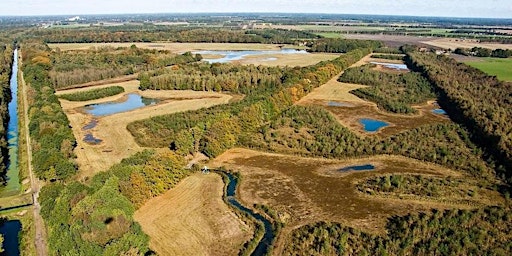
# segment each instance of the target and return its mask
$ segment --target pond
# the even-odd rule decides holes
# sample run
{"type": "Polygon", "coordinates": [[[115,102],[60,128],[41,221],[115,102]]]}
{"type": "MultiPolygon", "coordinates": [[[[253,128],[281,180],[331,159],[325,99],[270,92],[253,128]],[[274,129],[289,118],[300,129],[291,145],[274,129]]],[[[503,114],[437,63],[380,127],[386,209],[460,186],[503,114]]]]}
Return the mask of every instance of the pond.
{"type": "Polygon", "coordinates": [[[387,63],[377,62],[370,62],[370,63],[383,66],[387,68],[398,70],[409,70],[407,66],[408,65],[402,64],[387,63]]]}
{"type": "Polygon", "coordinates": [[[89,123],[82,127],[82,130],[90,130],[97,126],[98,122],[98,120],[96,119],[94,119],[89,122],[89,123]]]}
{"type": "Polygon", "coordinates": [[[338,107],[352,107],[355,106],[349,103],[339,102],[333,101],[329,101],[327,104],[327,106],[338,107]]]}
{"type": "Polygon", "coordinates": [[[134,93],[132,93],[127,95],[127,99],[122,102],[109,102],[89,105],[85,106],[85,111],[94,116],[105,116],[128,111],[140,108],[151,105],[157,104],[161,100],[150,98],[146,98],[134,93]]]}
{"type": "Polygon", "coordinates": [[[375,132],[384,127],[388,126],[390,125],[386,122],[378,120],[373,119],[364,118],[359,120],[359,121],[363,126],[364,130],[367,132],[375,132]]]}
{"type": "Polygon", "coordinates": [[[265,232],[262,239],[261,239],[251,255],[266,255],[275,237],[273,229],[272,223],[263,216],[242,205],[236,198],[236,193],[238,178],[232,174],[227,172],[221,172],[221,174],[226,176],[228,179],[227,187],[225,191],[225,195],[229,203],[233,206],[241,211],[246,213],[250,215],[257,220],[263,223],[264,225],[265,232]]]}
{"type": "Polygon", "coordinates": [[[18,83],[17,79],[18,69],[18,52],[17,48],[14,52],[13,60],[12,73],[10,80],[10,86],[12,98],[8,105],[9,118],[7,135],[9,156],[7,165],[6,182],[5,186],[0,188],[0,197],[5,197],[15,195],[20,192],[21,186],[19,178],[18,161],[18,132],[17,99],[18,83]]]}
{"type": "Polygon", "coordinates": [[[440,108],[436,109],[432,110],[432,111],[434,114],[447,115],[447,112],[443,109],[440,108]]]}
{"type": "Polygon", "coordinates": [[[93,134],[89,133],[87,134],[86,134],[83,140],[85,142],[89,144],[96,145],[101,143],[102,141],[102,140],[93,136],[93,134]]]}
{"type": "MultiPolygon", "coordinates": [[[[212,59],[206,58],[202,60],[211,63],[226,63],[230,62],[244,59],[245,57],[262,55],[279,54],[309,54],[306,50],[287,49],[283,49],[281,50],[254,50],[232,51],[224,51],[216,50],[200,51],[194,52],[194,54],[209,55],[219,55],[223,57],[219,58],[210,58],[212,59]]],[[[278,59],[274,57],[264,58],[264,61],[274,61],[278,59]]]]}
{"type": "Polygon", "coordinates": [[[22,223],[18,220],[10,220],[12,221],[7,221],[0,225],[0,234],[2,234],[4,238],[3,246],[4,252],[0,255],[11,256],[20,256],[19,246],[19,242],[18,235],[22,228],[22,223]]]}
{"type": "Polygon", "coordinates": [[[338,171],[344,172],[351,171],[359,171],[374,170],[375,168],[375,166],[371,164],[366,164],[362,165],[359,165],[349,166],[339,169],[338,171]]]}

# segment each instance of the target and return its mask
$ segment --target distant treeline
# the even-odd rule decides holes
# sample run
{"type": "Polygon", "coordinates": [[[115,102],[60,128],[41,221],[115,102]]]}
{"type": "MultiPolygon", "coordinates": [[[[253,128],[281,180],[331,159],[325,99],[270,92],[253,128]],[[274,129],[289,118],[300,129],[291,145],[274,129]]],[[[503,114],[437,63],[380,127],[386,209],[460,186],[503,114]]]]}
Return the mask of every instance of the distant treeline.
{"type": "Polygon", "coordinates": [[[142,230],[140,226],[133,218],[134,212],[145,202],[151,198],[161,194],[173,187],[190,172],[182,169],[185,164],[184,159],[171,153],[156,154],[150,151],[143,151],[123,160],[108,170],[93,177],[86,185],[76,181],[66,184],[57,182],[49,184],[43,187],[40,194],[41,214],[45,220],[47,227],[50,255],[152,255],[149,246],[149,238],[142,230]]]}
{"type": "Polygon", "coordinates": [[[367,40],[358,40],[346,39],[342,40],[338,39],[331,39],[325,38],[327,39],[322,39],[309,42],[307,46],[311,47],[307,51],[316,52],[343,53],[349,52],[356,49],[366,48],[371,49],[375,49],[383,47],[383,43],[379,41],[367,40]]]}
{"type": "Polygon", "coordinates": [[[200,55],[193,55],[189,52],[179,55],[174,54],[167,51],[162,51],[138,48],[134,45],[128,48],[99,47],[93,49],[77,51],[62,51],[58,50],[51,55],[51,69],[49,73],[53,83],[56,89],[78,84],[112,78],[120,76],[133,74],[137,72],[164,67],[172,65],[193,62],[197,61],[201,59],[200,55]]]}
{"type": "Polygon", "coordinates": [[[123,87],[119,86],[111,86],[109,87],[101,88],[84,91],[82,91],[70,94],[64,94],[57,96],[60,98],[70,101],[85,101],[103,98],[116,95],[121,93],[125,91],[123,87]]]}
{"type": "Polygon", "coordinates": [[[42,44],[24,43],[21,48],[22,50],[23,64],[22,69],[24,73],[24,77],[28,87],[29,103],[30,108],[28,110],[30,122],[29,125],[29,132],[32,140],[33,168],[38,178],[45,180],[61,180],[66,179],[72,176],[76,173],[77,167],[74,161],[75,156],[73,150],[76,145],[76,140],[71,130],[68,118],[62,109],[55,93],[54,87],[49,74],[52,67],[50,49],[46,46],[42,44]]]}
{"type": "Polygon", "coordinates": [[[110,42],[155,42],[159,41],[174,42],[192,42],[215,43],[268,43],[291,44],[300,39],[314,39],[319,37],[317,35],[307,32],[284,30],[280,29],[246,30],[223,28],[192,28],[146,25],[144,26],[128,26],[92,28],[56,29],[35,30],[31,31],[25,35],[25,37],[42,39],[47,43],[87,43],[110,42]]]}
{"type": "Polygon", "coordinates": [[[285,243],[283,255],[412,255],[510,255],[512,251],[512,246],[510,242],[512,229],[512,213],[510,208],[496,207],[487,207],[482,209],[472,210],[432,210],[426,213],[416,213],[403,216],[394,216],[388,219],[386,226],[386,235],[376,235],[368,233],[336,223],[322,222],[306,225],[292,231],[285,243]]]}
{"type": "Polygon", "coordinates": [[[9,117],[8,109],[8,105],[11,100],[10,78],[12,73],[13,55],[14,50],[12,44],[4,44],[0,43],[0,184],[3,184],[5,181],[5,176],[9,159],[8,144],[7,138],[9,117]]]}
{"type": "Polygon", "coordinates": [[[508,179],[512,183],[512,131],[512,88],[512,83],[502,82],[495,77],[490,76],[479,70],[458,62],[445,56],[411,51],[407,56],[408,65],[423,73],[437,88],[440,94],[439,103],[449,114],[451,118],[465,126],[473,134],[472,139],[484,148],[490,156],[494,157],[501,165],[496,168],[502,177],[508,179]]]}
{"type": "Polygon", "coordinates": [[[454,53],[463,55],[467,56],[486,57],[508,58],[512,56],[512,50],[506,49],[495,49],[493,50],[485,48],[479,47],[474,47],[470,49],[466,48],[455,48],[454,53]]]}
{"type": "Polygon", "coordinates": [[[359,67],[356,67],[346,70],[338,80],[342,82],[368,85],[371,87],[357,89],[350,93],[362,98],[376,103],[378,107],[390,112],[397,113],[408,114],[417,113],[417,110],[410,106],[413,104],[425,103],[427,100],[436,98],[433,87],[428,80],[423,77],[420,73],[414,72],[410,72],[399,74],[395,74],[373,70],[371,64],[359,67]]]}

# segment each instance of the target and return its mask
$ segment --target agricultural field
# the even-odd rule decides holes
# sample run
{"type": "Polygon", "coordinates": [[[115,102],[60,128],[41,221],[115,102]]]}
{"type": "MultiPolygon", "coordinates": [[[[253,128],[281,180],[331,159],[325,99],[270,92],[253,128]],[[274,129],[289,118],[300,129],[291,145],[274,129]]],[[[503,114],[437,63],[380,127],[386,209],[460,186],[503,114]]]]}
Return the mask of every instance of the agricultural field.
{"type": "Polygon", "coordinates": [[[512,44],[489,43],[483,42],[479,42],[478,40],[470,39],[443,38],[442,39],[428,40],[422,41],[424,44],[444,49],[449,49],[454,50],[457,48],[468,48],[479,47],[491,49],[512,49],[512,44]]]}
{"type": "Polygon", "coordinates": [[[464,63],[476,68],[477,68],[490,75],[496,76],[499,80],[506,81],[512,81],[512,58],[502,59],[504,58],[480,58],[473,61],[465,61],[464,63]]]}

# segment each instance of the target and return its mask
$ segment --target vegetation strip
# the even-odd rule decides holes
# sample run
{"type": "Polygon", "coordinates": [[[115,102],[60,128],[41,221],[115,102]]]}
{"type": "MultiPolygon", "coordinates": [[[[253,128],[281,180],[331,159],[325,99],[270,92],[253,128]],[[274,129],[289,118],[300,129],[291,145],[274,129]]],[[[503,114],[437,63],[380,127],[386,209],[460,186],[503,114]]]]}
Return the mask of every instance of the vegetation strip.
{"type": "Polygon", "coordinates": [[[78,92],[70,94],[62,94],[57,97],[70,101],[85,101],[103,98],[116,95],[121,93],[125,91],[123,87],[119,86],[110,86],[110,87],[94,89],[85,91],[78,92]]]}

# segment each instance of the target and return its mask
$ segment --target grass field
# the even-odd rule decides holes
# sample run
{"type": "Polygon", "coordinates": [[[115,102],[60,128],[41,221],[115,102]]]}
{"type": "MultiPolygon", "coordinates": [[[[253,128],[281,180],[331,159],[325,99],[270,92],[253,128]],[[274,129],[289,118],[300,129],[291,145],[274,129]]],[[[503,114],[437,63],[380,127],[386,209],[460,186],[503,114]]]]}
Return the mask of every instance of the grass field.
{"type": "Polygon", "coordinates": [[[470,61],[464,62],[471,66],[479,69],[491,75],[497,76],[498,79],[505,81],[512,81],[512,58],[506,58],[508,59],[500,58],[482,58],[481,60],[475,61],[470,61]]]}
{"type": "MultiPolygon", "coordinates": [[[[437,177],[458,177],[470,179],[462,174],[437,165],[431,164],[400,156],[378,156],[340,160],[329,160],[318,158],[308,158],[293,156],[258,152],[246,149],[232,149],[223,154],[210,163],[211,166],[224,166],[229,169],[240,172],[242,176],[240,187],[240,198],[245,205],[260,204],[266,205],[275,210],[286,225],[277,243],[277,247],[274,251],[278,256],[282,240],[295,228],[303,224],[319,221],[333,221],[375,233],[383,233],[386,219],[393,215],[397,215],[429,209],[433,207],[440,209],[453,208],[472,208],[472,205],[448,203],[444,201],[428,200],[405,200],[366,195],[358,191],[356,187],[358,183],[374,176],[386,174],[418,174],[437,177]],[[337,171],[344,166],[371,164],[377,169],[370,171],[361,171],[343,172],[337,171]]],[[[496,191],[486,190],[482,199],[481,203],[501,204],[503,200],[496,191]]],[[[457,201],[452,199],[447,197],[447,201],[457,201]]]]}
{"type": "Polygon", "coordinates": [[[224,184],[220,176],[212,173],[208,175],[197,173],[183,180],[174,188],[164,194],[149,201],[135,213],[135,220],[141,224],[143,231],[151,237],[150,248],[160,255],[236,255],[243,243],[251,238],[252,230],[240,220],[222,200],[222,195],[224,191],[224,184]]]}
{"type": "Polygon", "coordinates": [[[60,99],[61,104],[70,121],[74,135],[77,139],[77,146],[74,151],[77,156],[76,160],[79,166],[79,179],[92,176],[96,173],[106,170],[114,164],[119,162],[123,159],[143,149],[136,142],[126,127],[131,122],[155,116],[196,109],[209,107],[215,105],[228,103],[233,97],[229,95],[212,92],[200,92],[184,90],[182,91],[167,91],[163,90],[157,91],[148,90],[139,92],[138,88],[139,82],[135,80],[127,82],[101,85],[98,86],[61,91],[57,94],[66,93],[73,93],[78,91],[89,90],[93,88],[102,88],[117,85],[121,86],[125,89],[125,93],[101,99],[81,102],[72,102],[60,99]],[[97,126],[90,130],[86,131],[81,129],[94,118],[81,109],[86,105],[105,102],[122,100],[128,93],[137,93],[144,97],[153,98],[157,98],[162,101],[158,104],[149,106],[122,113],[96,118],[98,122],[97,126]],[[92,132],[95,137],[104,140],[99,145],[93,145],[86,143],[82,140],[86,134],[92,132]]]}

